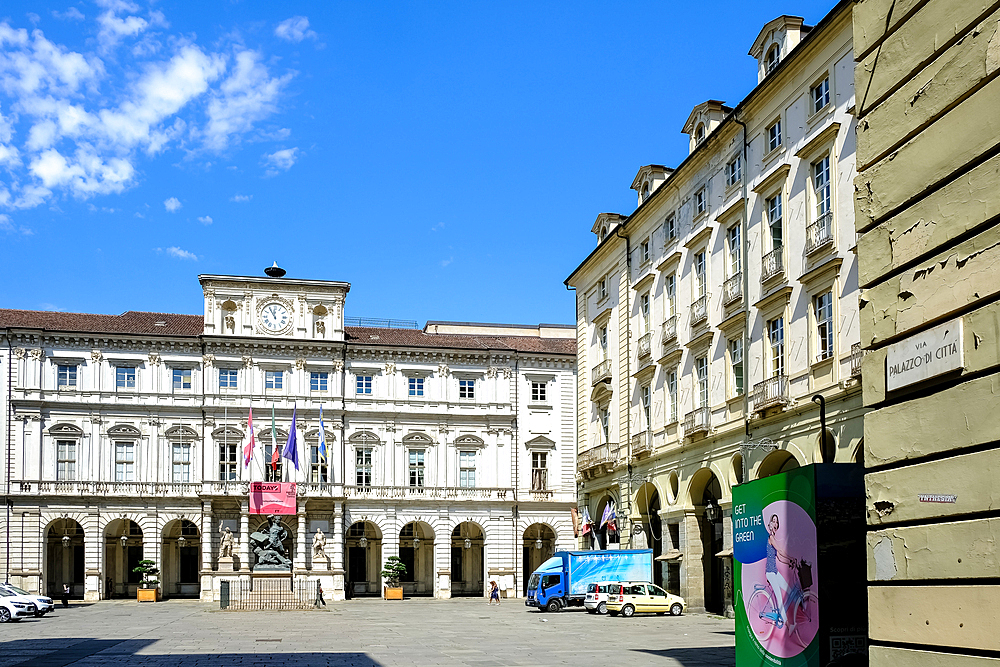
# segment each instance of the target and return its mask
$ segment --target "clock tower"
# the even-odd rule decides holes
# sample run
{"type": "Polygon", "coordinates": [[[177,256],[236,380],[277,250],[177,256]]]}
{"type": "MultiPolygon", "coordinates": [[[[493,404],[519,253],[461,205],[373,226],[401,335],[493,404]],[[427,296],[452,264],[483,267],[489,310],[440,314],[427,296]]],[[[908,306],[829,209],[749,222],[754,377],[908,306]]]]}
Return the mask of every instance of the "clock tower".
{"type": "Polygon", "coordinates": [[[204,335],[285,339],[344,341],[344,302],[351,285],[345,282],[310,280],[279,277],[261,277],[210,275],[199,275],[204,294],[204,335]]]}

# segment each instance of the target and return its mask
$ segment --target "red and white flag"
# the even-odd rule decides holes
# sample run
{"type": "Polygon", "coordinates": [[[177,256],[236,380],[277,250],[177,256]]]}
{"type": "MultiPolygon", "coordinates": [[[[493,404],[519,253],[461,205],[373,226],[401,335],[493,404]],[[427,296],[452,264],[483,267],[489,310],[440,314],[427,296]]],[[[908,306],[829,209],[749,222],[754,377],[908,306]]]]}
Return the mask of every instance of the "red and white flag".
{"type": "Polygon", "coordinates": [[[250,409],[248,421],[248,430],[250,435],[248,443],[244,446],[244,467],[248,467],[252,458],[255,443],[252,418],[252,406],[250,409]]]}

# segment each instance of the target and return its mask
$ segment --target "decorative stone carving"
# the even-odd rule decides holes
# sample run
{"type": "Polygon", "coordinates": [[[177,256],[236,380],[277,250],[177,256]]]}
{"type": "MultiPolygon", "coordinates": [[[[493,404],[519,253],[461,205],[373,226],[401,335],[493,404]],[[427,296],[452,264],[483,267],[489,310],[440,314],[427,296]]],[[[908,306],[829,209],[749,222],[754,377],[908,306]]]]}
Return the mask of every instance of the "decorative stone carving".
{"type": "Polygon", "coordinates": [[[271,514],[267,519],[267,524],[263,525],[260,529],[249,536],[253,552],[256,557],[256,563],[253,569],[259,571],[269,570],[276,571],[290,570],[293,562],[286,556],[287,552],[283,543],[289,539],[289,532],[283,525],[277,516],[271,514]]]}
{"type": "Polygon", "coordinates": [[[325,325],[324,321],[320,320],[315,323],[316,331],[317,335],[325,335],[325,325]]]}
{"type": "Polygon", "coordinates": [[[342,360],[338,359],[333,361],[333,367],[335,372],[339,373],[344,370],[344,364],[342,360]]]}
{"type": "Polygon", "coordinates": [[[491,379],[495,379],[497,377],[499,370],[496,366],[490,366],[487,370],[487,377],[491,379]]]}
{"type": "Polygon", "coordinates": [[[159,352],[150,352],[148,356],[149,363],[154,366],[159,366],[161,362],[161,358],[159,352]]]}
{"type": "Polygon", "coordinates": [[[235,540],[230,528],[227,526],[223,528],[221,533],[220,546],[220,557],[233,557],[233,549],[235,540]]]}
{"type": "Polygon", "coordinates": [[[38,361],[42,360],[45,356],[44,349],[40,348],[35,348],[30,350],[30,356],[32,360],[38,361]]]}
{"type": "Polygon", "coordinates": [[[449,376],[451,371],[447,364],[440,364],[438,368],[438,374],[444,377],[449,376]]]}
{"type": "Polygon", "coordinates": [[[314,538],[312,546],[313,552],[313,560],[314,562],[326,559],[325,548],[327,539],[322,530],[317,529],[314,538]]]}
{"type": "Polygon", "coordinates": [[[306,366],[306,359],[301,357],[295,359],[295,368],[298,370],[304,370],[306,366]]]}
{"type": "Polygon", "coordinates": [[[388,360],[384,367],[384,371],[385,375],[390,376],[395,374],[396,370],[396,366],[394,362],[388,360]]]}
{"type": "Polygon", "coordinates": [[[209,368],[215,365],[215,356],[211,354],[207,354],[203,356],[203,364],[205,368],[209,368]]]}
{"type": "Polygon", "coordinates": [[[510,379],[512,376],[513,372],[511,368],[509,367],[504,367],[503,370],[503,374],[505,379],[510,379]]]}
{"type": "Polygon", "coordinates": [[[242,358],[243,367],[250,369],[253,365],[253,357],[245,354],[242,358]]]}
{"type": "Polygon", "coordinates": [[[16,359],[24,359],[26,355],[26,349],[24,348],[18,347],[13,349],[13,354],[16,359]]]}
{"type": "Polygon", "coordinates": [[[224,326],[230,333],[234,333],[235,329],[235,318],[232,316],[225,316],[224,321],[224,326]]]}
{"type": "Polygon", "coordinates": [[[103,359],[103,355],[101,350],[95,349],[91,351],[91,361],[96,364],[101,363],[103,359]]]}

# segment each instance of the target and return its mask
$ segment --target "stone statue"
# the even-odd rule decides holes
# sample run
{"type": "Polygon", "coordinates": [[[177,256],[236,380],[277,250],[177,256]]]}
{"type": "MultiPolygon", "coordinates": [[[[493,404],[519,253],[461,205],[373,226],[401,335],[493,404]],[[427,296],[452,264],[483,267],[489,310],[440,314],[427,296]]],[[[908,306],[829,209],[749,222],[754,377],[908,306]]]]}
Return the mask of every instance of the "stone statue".
{"type": "Polygon", "coordinates": [[[289,537],[288,531],[274,514],[267,517],[267,524],[261,526],[259,530],[250,535],[250,540],[253,545],[253,551],[256,556],[256,564],[253,569],[291,569],[292,561],[286,556],[287,552],[283,544],[289,537]]]}
{"type": "Polygon", "coordinates": [[[313,547],[313,560],[316,561],[326,559],[325,548],[327,539],[322,530],[317,529],[313,542],[312,549],[313,547]]]}
{"type": "Polygon", "coordinates": [[[234,536],[228,526],[222,529],[220,545],[220,557],[225,558],[232,558],[233,556],[234,536]]]}

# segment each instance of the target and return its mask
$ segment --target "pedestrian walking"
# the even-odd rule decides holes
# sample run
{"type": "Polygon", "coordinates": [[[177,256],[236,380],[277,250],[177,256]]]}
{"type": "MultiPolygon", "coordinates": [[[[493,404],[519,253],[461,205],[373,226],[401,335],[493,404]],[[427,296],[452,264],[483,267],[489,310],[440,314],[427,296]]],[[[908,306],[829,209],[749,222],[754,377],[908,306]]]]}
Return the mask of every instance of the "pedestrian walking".
{"type": "Polygon", "coordinates": [[[63,591],[61,599],[63,607],[69,607],[69,602],[70,588],[69,584],[64,583],[63,587],[63,591]]]}
{"type": "Polygon", "coordinates": [[[494,580],[490,580],[490,592],[489,605],[493,605],[494,599],[499,607],[500,604],[499,589],[498,583],[494,580]]]}
{"type": "Polygon", "coordinates": [[[315,603],[315,607],[326,606],[325,599],[324,601],[323,591],[321,583],[317,580],[317,595],[315,603]]]}

